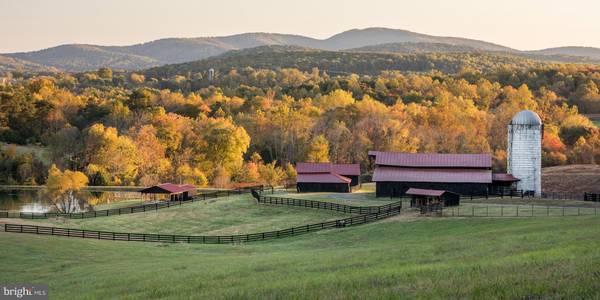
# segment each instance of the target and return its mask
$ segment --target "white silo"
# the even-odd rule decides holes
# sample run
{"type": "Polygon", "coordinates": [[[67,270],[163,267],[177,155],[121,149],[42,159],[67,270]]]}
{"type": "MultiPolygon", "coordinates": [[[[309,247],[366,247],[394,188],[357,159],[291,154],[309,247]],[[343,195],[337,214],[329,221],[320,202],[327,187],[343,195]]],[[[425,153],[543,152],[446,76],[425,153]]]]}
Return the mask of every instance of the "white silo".
{"type": "Polygon", "coordinates": [[[537,197],[541,195],[541,145],[543,133],[543,125],[541,119],[535,112],[528,110],[523,110],[515,115],[508,126],[508,151],[507,172],[521,180],[517,182],[517,189],[525,191],[533,191],[537,197]]]}

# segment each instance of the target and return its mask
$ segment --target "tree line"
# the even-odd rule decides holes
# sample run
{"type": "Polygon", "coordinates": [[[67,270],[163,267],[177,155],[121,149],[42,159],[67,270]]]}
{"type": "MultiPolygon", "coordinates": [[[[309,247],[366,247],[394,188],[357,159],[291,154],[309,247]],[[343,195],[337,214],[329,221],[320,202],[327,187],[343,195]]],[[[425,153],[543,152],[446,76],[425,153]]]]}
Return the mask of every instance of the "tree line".
{"type": "Polygon", "coordinates": [[[599,101],[600,69],[581,65],[549,65],[527,69],[507,67],[488,73],[466,68],[452,75],[436,71],[422,74],[385,71],[377,75],[330,75],[315,68],[308,70],[293,68],[260,69],[244,68],[218,72],[210,81],[204,71],[156,78],[144,73],[123,73],[104,68],[94,72],[22,78],[0,87],[0,142],[43,145],[50,152],[50,163],[44,163],[31,154],[20,154],[6,147],[0,154],[1,183],[43,183],[51,163],[62,169],[80,171],[88,177],[90,185],[147,185],[166,181],[221,186],[244,182],[280,183],[294,179],[293,164],[299,161],[330,161],[342,163],[361,163],[365,171],[369,166],[367,150],[415,152],[470,153],[493,153],[495,170],[505,170],[507,133],[507,125],[514,114],[523,109],[535,110],[544,121],[543,164],[547,166],[574,163],[595,163],[600,157],[600,132],[581,112],[595,112],[599,101]]]}

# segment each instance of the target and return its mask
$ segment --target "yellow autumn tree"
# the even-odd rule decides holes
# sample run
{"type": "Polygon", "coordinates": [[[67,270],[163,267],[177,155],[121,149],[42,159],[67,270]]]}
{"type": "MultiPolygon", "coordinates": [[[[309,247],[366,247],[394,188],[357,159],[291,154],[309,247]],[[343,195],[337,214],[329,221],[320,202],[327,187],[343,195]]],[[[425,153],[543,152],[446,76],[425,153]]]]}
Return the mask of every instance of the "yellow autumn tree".
{"type": "Polygon", "coordinates": [[[76,211],[79,207],[77,196],[77,193],[88,184],[88,179],[83,172],[66,170],[64,172],[57,168],[56,165],[52,165],[49,171],[49,174],[46,182],[45,193],[46,197],[51,200],[58,211],[64,213],[70,213],[76,211]]]}
{"type": "Polygon", "coordinates": [[[329,162],[329,144],[326,138],[322,135],[317,135],[312,141],[310,145],[309,149],[307,153],[307,162],[329,162]]]}

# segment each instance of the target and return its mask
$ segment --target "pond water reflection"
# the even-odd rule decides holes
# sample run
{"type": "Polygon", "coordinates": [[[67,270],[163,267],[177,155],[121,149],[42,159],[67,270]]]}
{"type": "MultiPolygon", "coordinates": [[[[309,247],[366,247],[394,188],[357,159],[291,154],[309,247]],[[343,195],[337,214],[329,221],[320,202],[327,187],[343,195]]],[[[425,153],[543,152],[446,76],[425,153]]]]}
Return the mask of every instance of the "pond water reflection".
{"type": "MultiPolygon", "coordinates": [[[[0,211],[29,212],[37,213],[52,212],[56,212],[57,208],[44,194],[42,189],[30,188],[32,189],[0,189],[0,211]]],[[[73,212],[80,212],[93,211],[98,205],[109,204],[126,200],[140,199],[140,193],[132,191],[115,191],[105,190],[101,191],[95,190],[84,190],[77,193],[74,200],[71,204],[75,208],[73,212]]]]}

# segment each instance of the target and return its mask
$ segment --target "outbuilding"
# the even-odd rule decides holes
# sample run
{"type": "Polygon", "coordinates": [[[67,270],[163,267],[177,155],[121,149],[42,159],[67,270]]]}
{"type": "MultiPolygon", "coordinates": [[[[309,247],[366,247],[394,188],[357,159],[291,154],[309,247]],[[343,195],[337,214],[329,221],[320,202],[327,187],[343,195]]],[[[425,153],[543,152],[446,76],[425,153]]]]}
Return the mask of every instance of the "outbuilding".
{"type": "Polygon", "coordinates": [[[490,194],[503,195],[508,195],[512,193],[510,192],[516,189],[515,184],[520,180],[511,174],[503,173],[492,173],[492,183],[490,189],[490,194]]]}
{"type": "Polygon", "coordinates": [[[184,201],[189,199],[196,194],[196,186],[187,184],[181,184],[163,183],[161,184],[155,185],[144,189],[140,191],[144,200],[147,197],[154,201],[159,200],[184,201]]]}
{"type": "Polygon", "coordinates": [[[361,172],[359,164],[345,164],[323,163],[313,163],[299,162],[296,166],[296,170],[297,174],[317,174],[328,173],[340,175],[347,178],[351,179],[351,186],[355,186],[360,185],[360,178],[361,172]]]}
{"type": "Polygon", "coordinates": [[[338,174],[328,173],[298,173],[296,182],[297,192],[301,193],[304,192],[336,192],[347,193],[351,192],[351,179],[338,174]]]}
{"type": "Polygon", "coordinates": [[[411,207],[416,207],[438,205],[443,205],[444,207],[451,206],[458,206],[460,203],[460,195],[448,191],[440,190],[419,189],[415,188],[411,188],[406,191],[406,195],[412,196],[411,203],[411,207]]]}

